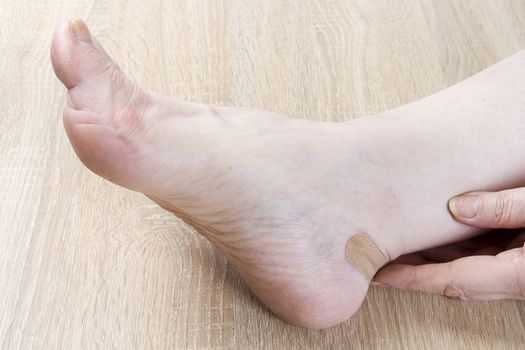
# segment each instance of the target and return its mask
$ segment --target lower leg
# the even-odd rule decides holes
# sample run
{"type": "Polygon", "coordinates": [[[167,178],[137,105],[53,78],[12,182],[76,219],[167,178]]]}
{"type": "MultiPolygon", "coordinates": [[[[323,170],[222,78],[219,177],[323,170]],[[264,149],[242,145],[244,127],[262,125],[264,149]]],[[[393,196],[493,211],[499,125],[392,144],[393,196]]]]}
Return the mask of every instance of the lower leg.
{"type": "Polygon", "coordinates": [[[448,243],[480,232],[452,220],[447,207],[448,199],[458,194],[474,190],[495,190],[525,185],[525,159],[521,153],[525,148],[525,140],[522,136],[525,130],[525,49],[505,60],[458,84],[433,95],[370,119],[371,128],[376,138],[390,139],[382,154],[394,163],[387,172],[398,204],[401,211],[395,216],[403,219],[389,228],[390,237],[403,237],[402,232],[413,231],[402,250],[394,253],[392,257],[426,248],[448,243]]]}

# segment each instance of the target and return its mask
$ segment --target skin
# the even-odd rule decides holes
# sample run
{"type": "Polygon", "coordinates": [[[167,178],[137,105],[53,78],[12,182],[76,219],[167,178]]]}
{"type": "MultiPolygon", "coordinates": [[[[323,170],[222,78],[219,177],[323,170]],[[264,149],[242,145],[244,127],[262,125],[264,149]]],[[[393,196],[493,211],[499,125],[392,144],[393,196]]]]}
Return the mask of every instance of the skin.
{"type": "Polygon", "coordinates": [[[141,192],[194,227],[222,252],[260,300],[283,319],[303,327],[326,328],[350,318],[357,310],[365,297],[370,282],[345,260],[345,243],[356,233],[367,232],[390,261],[402,255],[479,235],[483,231],[455,221],[447,209],[448,198],[474,188],[496,190],[525,185],[525,160],[520,151],[525,145],[525,121],[521,114],[525,106],[525,52],[521,52],[461,83],[431,96],[388,112],[343,123],[327,123],[293,119],[275,113],[240,108],[211,106],[186,102],[143,90],[128,79],[104,51],[81,21],[61,24],[54,33],[51,56],[55,73],[68,90],[67,104],[64,110],[64,126],[74,149],[81,161],[95,173],[119,185],[141,192]]]}
{"type": "Polygon", "coordinates": [[[449,297],[465,300],[525,299],[525,229],[525,187],[497,192],[474,192],[453,198],[449,203],[451,212],[457,220],[465,224],[481,228],[494,230],[484,236],[466,241],[401,257],[380,271],[375,279],[381,286],[442,294],[449,297]]]}

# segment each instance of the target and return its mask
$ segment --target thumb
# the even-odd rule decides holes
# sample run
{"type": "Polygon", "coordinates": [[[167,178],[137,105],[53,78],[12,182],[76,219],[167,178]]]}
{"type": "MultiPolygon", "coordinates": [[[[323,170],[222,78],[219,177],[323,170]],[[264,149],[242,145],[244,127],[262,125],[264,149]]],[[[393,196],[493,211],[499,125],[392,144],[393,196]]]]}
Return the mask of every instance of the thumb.
{"type": "Polygon", "coordinates": [[[452,198],[449,202],[449,208],[454,217],[459,221],[466,224],[482,228],[518,228],[525,227],[525,187],[497,192],[472,192],[452,198]]]}
{"type": "Polygon", "coordinates": [[[465,300],[525,299],[525,281],[523,277],[525,272],[525,261],[524,248],[517,248],[501,253],[496,256],[470,256],[446,263],[428,264],[415,266],[398,264],[388,265],[379,271],[374,279],[380,286],[441,294],[453,298],[465,300]]]}

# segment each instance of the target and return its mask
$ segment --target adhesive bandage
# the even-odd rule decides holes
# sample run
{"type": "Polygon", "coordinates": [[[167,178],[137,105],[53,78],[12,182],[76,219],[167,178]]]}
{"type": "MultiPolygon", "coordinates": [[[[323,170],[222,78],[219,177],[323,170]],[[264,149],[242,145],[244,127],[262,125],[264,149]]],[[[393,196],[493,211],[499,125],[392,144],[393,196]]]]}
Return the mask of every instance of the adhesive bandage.
{"type": "Polygon", "coordinates": [[[346,260],[361,274],[368,280],[371,281],[377,271],[389,261],[388,257],[383,252],[377,245],[369,234],[365,233],[358,233],[353,236],[347,241],[345,250],[346,260]]]}

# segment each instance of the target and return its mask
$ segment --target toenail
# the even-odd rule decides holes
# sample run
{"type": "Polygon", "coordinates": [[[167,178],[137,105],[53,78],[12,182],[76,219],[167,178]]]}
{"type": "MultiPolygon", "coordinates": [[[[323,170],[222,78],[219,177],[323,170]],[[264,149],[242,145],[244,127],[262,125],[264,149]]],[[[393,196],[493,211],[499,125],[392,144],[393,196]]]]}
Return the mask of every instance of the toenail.
{"type": "Polygon", "coordinates": [[[91,43],[92,41],[91,35],[85,23],[81,20],[77,19],[70,22],[70,27],[75,35],[79,40],[84,42],[91,43]]]}
{"type": "Polygon", "coordinates": [[[475,217],[478,211],[479,207],[479,196],[475,195],[465,195],[461,196],[452,198],[449,202],[449,208],[454,216],[463,218],[467,219],[471,219],[475,217]]]}

